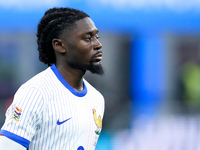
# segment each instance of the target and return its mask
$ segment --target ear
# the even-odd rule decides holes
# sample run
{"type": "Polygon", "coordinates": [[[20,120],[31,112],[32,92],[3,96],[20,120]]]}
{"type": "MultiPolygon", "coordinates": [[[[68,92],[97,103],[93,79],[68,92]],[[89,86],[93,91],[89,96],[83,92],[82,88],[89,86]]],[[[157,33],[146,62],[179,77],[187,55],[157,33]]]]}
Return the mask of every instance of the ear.
{"type": "Polygon", "coordinates": [[[60,39],[53,39],[52,41],[52,45],[55,51],[61,53],[65,53],[66,52],[66,48],[63,41],[60,39]]]}

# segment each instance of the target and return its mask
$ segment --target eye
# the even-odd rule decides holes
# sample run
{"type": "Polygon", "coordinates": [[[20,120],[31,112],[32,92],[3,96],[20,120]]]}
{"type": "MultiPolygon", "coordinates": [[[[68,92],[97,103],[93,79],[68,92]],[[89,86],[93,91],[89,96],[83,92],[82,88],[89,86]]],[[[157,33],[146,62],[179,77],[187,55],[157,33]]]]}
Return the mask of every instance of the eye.
{"type": "Polygon", "coordinates": [[[99,39],[100,38],[97,34],[95,35],[88,35],[84,38],[86,42],[90,42],[90,41],[95,39],[99,39]]]}
{"type": "Polygon", "coordinates": [[[97,35],[95,36],[97,40],[98,39],[101,37],[97,35]]]}
{"type": "Polygon", "coordinates": [[[87,42],[91,41],[92,37],[90,36],[86,36],[85,38],[85,42],[86,40],[87,42]]]}

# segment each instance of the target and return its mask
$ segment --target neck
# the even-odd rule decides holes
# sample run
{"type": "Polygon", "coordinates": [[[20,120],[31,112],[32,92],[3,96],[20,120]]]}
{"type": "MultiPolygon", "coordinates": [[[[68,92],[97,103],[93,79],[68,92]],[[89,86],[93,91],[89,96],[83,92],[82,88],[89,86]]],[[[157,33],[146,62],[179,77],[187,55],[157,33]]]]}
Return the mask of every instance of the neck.
{"type": "Polygon", "coordinates": [[[84,87],[83,84],[83,77],[85,73],[86,72],[78,69],[71,69],[67,67],[65,67],[61,65],[56,65],[57,68],[61,74],[68,84],[72,87],[77,91],[82,91],[84,87]]]}

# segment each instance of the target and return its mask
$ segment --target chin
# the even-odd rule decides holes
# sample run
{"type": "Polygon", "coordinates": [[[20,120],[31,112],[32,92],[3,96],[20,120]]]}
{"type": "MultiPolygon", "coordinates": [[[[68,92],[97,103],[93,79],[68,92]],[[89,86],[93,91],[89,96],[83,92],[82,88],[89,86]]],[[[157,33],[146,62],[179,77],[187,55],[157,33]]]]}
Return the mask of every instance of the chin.
{"type": "Polygon", "coordinates": [[[88,70],[92,73],[94,74],[103,75],[104,74],[104,70],[101,64],[100,63],[91,65],[90,66],[88,70]]]}

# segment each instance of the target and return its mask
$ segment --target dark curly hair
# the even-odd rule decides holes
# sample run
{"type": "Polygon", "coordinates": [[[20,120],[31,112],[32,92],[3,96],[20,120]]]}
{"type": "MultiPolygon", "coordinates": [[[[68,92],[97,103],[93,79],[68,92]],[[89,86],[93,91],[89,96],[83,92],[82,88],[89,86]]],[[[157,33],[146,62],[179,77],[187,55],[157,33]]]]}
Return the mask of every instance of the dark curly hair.
{"type": "Polygon", "coordinates": [[[76,9],[70,8],[54,8],[47,10],[44,15],[40,21],[38,25],[37,32],[37,40],[39,55],[39,60],[45,64],[46,64],[49,66],[55,63],[56,61],[55,53],[52,44],[52,40],[55,38],[60,38],[58,37],[62,34],[63,30],[67,30],[74,26],[76,21],[77,21],[86,17],[89,17],[89,15],[82,11],[76,9]]]}

